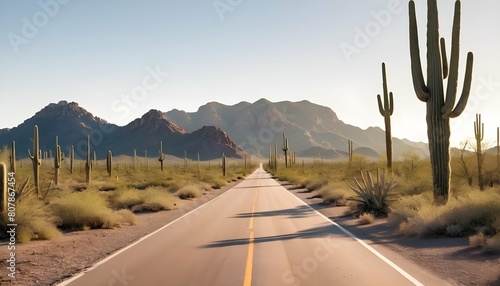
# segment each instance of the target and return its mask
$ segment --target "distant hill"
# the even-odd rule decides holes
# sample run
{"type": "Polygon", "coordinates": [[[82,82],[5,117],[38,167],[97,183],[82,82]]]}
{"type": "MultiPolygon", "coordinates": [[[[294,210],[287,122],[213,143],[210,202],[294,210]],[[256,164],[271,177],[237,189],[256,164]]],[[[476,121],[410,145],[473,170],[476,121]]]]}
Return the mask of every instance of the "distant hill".
{"type": "MultiPolygon", "coordinates": [[[[371,127],[364,130],[358,127],[347,124],[340,120],[332,109],[312,103],[306,100],[298,102],[283,101],[279,102],[271,102],[265,99],[261,99],[253,103],[243,102],[230,106],[215,102],[211,102],[202,106],[195,112],[187,112],[175,109],[165,113],[166,117],[176,124],[188,131],[194,131],[205,125],[211,125],[220,127],[239,145],[248,152],[266,157],[269,153],[269,148],[277,144],[280,149],[282,145],[282,132],[289,138],[290,148],[301,156],[316,156],[321,153],[327,157],[346,156],[348,138],[354,142],[354,147],[367,156],[376,157],[385,154],[385,131],[377,127],[371,127]]],[[[413,142],[404,139],[393,138],[394,158],[401,156],[406,152],[413,151],[423,156],[428,155],[428,148],[426,143],[413,142]]]]}
{"type": "Polygon", "coordinates": [[[94,116],[74,102],[62,101],[56,104],[52,103],[44,108],[15,128],[0,130],[0,146],[9,145],[15,140],[18,158],[27,157],[27,150],[32,149],[33,131],[34,124],[39,126],[40,147],[43,152],[55,149],[55,137],[59,136],[59,143],[65,153],[69,153],[70,146],[74,144],[76,156],[82,158],[86,151],[86,141],[87,135],[91,136],[92,149],[95,150],[99,159],[105,158],[108,150],[112,150],[114,155],[132,155],[135,148],[142,156],[145,150],[150,158],[158,156],[160,139],[162,140],[164,153],[183,158],[185,150],[189,158],[194,159],[200,154],[201,159],[209,159],[220,158],[224,152],[226,156],[241,158],[245,152],[238,147],[224,131],[219,128],[212,126],[201,127],[197,130],[190,133],[168,119],[161,111],[152,110],[125,126],[121,127],[94,116]]]}

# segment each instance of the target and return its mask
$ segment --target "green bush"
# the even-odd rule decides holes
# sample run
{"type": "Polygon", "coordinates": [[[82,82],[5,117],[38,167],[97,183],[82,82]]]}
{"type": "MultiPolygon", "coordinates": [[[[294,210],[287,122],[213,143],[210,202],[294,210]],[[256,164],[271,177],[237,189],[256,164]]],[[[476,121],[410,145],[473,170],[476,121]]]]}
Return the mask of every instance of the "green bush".
{"type": "Polygon", "coordinates": [[[36,196],[29,196],[17,203],[16,216],[17,230],[16,228],[17,241],[22,242],[27,242],[36,239],[50,239],[58,237],[62,234],[61,233],[55,224],[55,219],[52,214],[51,209],[42,201],[36,198],[36,196]]]}

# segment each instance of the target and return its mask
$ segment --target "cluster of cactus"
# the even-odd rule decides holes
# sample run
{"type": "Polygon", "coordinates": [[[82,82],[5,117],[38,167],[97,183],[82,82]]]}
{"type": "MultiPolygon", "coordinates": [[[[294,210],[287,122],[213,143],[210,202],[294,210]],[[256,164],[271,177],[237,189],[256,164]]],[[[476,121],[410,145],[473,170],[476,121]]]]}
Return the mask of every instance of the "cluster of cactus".
{"type": "Polygon", "coordinates": [[[409,19],[411,69],[414,89],[418,99],[426,103],[427,107],[427,119],[428,137],[434,189],[434,202],[445,205],[449,197],[451,172],[450,163],[450,137],[451,133],[449,120],[458,116],[462,113],[466,106],[470,91],[472,78],[473,55],[470,51],[467,56],[467,61],[462,93],[456,107],[455,103],[457,92],[458,78],[461,5],[459,0],[455,2],[450,63],[448,67],[444,37],[439,39],[438,9],[436,0],[428,0],[427,47],[427,83],[425,82],[422,70],[418,38],[417,19],[415,9],[415,2],[411,0],[409,4],[409,19]],[[448,77],[448,83],[445,97],[443,80],[448,77]]]}
{"type": "Polygon", "coordinates": [[[54,159],[54,170],[55,168],[54,177],[54,181],[55,185],[58,185],[59,181],[60,170],[61,164],[64,159],[64,154],[62,153],[60,145],[58,143],[58,136],[56,136],[56,149],[54,159]]]}
{"type": "Polygon", "coordinates": [[[106,166],[108,175],[111,177],[112,175],[112,154],[111,150],[108,150],[107,157],[106,166]]]}
{"type": "Polygon", "coordinates": [[[33,156],[31,153],[29,149],[28,150],[28,154],[31,160],[33,165],[34,183],[35,188],[38,198],[41,198],[40,181],[40,169],[42,153],[39,147],[39,132],[38,127],[36,124],[34,127],[33,149],[33,156]]]}
{"type": "Polygon", "coordinates": [[[91,153],[90,137],[88,134],[87,139],[87,153],[85,167],[86,176],[86,180],[87,184],[90,183],[91,179],[91,170],[92,168],[91,153]]]}
{"type": "Polygon", "coordinates": [[[391,115],[393,114],[394,108],[393,93],[388,91],[386,75],[386,70],[385,63],[382,63],[383,90],[383,102],[379,93],[377,96],[378,104],[380,114],[384,117],[385,126],[386,144],[386,149],[387,167],[390,172],[392,169],[392,146],[391,123],[391,115]]]}
{"type": "Polygon", "coordinates": [[[160,142],[159,158],[158,159],[160,163],[160,169],[162,173],[164,170],[164,165],[163,163],[165,159],[165,154],[164,156],[162,145],[162,141],[160,141],[160,142]]]}
{"type": "Polygon", "coordinates": [[[484,123],[481,122],[481,116],[480,114],[476,114],[476,120],[474,123],[474,133],[476,141],[476,153],[477,157],[478,177],[478,181],[480,189],[483,190],[484,188],[484,179],[483,174],[482,167],[484,160],[484,155],[482,149],[482,142],[484,138],[484,123]]]}
{"type": "Polygon", "coordinates": [[[285,168],[288,168],[288,150],[289,152],[288,138],[286,138],[284,132],[283,134],[283,145],[282,150],[284,151],[285,159],[285,168]]]}

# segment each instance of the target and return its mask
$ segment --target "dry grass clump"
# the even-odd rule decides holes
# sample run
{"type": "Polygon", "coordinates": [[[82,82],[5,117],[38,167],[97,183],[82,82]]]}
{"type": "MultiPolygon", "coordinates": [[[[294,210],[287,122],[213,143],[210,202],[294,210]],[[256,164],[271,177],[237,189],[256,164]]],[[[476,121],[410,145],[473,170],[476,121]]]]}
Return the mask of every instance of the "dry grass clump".
{"type": "Polygon", "coordinates": [[[16,234],[16,238],[18,242],[28,242],[34,239],[50,239],[58,237],[62,234],[61,233],[55,224],[55,220],[49,207],[45,203],[34,196],[28,196],[17,204],[16,215],[16,221],[17,225],[16,234]]]}
{"type": "Polygon", "coordinates": [[[369,213],[364,213],[360,215],[358,220],[358,224],[362,225],[366,225],[371,224],[375,221],[375,218],[373,214],[369,213]]]}
{"type": "Polygon", "coordinates": [[[109,228],[118,227],[123,223],[127,222],[121,213],[112,210],[108,207],[106,199],[98,191],[93,189],[89,189],[78,193],[71,193],[57,199],[51,204],[54,214],[58,216],[62,222],[62,226],[66,228],[76,229],[97,228],[109,228]]]}
{"type": "Polygon", "coordinates": [[[400,225],[400,231],[405,234],[412,235],[438,235],[459,236],[476,233],[478,228],[484,228],[487,233],[500,233],[500,228],[497,224],[498,216],[500,208],[500,194],[499,190],[489,189],[484,191],[475,190],[457,197],[451,197],[446,205],[442,206],[434,205],[431,196],[426,194],[405,197],[393,205],[389,221],[400,225]]]}
{"type": "Polygon", "coordinates": [[[190,183],[184,186],[178,190],[175,194],[177,196],[182,199],[190,199],[194,198],[199,197],[206,191],[210,190],[210,185],[206,183],[201,183],[197,182],[199,183],[190,183]]]}
{"type": "Polygon", "coordinates": [[[111,205],[114,209],[129,209],[133,212],[137,212],[150,211],[154,212],[173,209],[174,205],[174,201],[173,197],[169,191],[161,187],[149,187],[145,190],[133,189],[121,189],[114,192],[109,198],[111,205]]]}
{"type": "Polygon", "coordinates": [[[342,187],[338,186],[338,184],[333,182],[329,182],[329,183],[322,187],[317,191],[318,193],[322,198],[325,203],[331,203],[337,206],[342,206],[346,205],[347,202],[347,198],[351,195],[351,192],[342,187]]]}

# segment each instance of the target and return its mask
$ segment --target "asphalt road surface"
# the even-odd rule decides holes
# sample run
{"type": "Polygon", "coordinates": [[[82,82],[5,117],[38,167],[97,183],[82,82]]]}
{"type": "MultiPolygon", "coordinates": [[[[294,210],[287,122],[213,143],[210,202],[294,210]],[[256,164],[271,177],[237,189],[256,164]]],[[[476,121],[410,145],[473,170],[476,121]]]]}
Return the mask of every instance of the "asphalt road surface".
{"type": "MultiPolygon", "coordinates": [[[[260,167],[239,184],[215,199],[94,265],[89,269],[60,284],[73,286],[104,285],[114,286],[151,285],[240,285],[244,286],[255,285],[421,285],[424,284],[367,245],[305,204],[275,181],[260,167]]],[[[432,285],[443,285],[435,281],[432,285]]]]}

